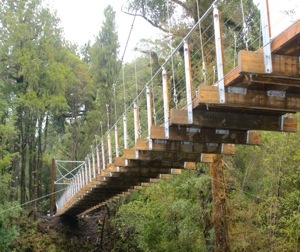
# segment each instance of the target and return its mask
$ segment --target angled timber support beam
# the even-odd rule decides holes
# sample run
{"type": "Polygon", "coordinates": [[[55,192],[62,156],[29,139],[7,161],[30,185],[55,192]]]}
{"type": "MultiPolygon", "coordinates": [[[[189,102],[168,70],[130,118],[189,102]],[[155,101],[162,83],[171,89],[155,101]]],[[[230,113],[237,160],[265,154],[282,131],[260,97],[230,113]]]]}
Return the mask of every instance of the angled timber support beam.
{"type": "Polygon", "coordinates": [[[300,19],[286,29],[280,34],[271,41],[271,51],[274,53],[279,54],[292,55],[296,56],[299,55],[300,47],[299,41],[300,37],[300,19]]]}

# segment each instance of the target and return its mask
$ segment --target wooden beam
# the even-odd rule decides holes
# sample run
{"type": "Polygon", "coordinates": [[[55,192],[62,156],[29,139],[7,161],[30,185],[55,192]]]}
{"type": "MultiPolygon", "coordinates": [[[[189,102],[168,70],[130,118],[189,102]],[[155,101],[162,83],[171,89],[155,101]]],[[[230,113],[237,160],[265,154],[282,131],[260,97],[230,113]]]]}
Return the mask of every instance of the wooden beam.
{"type": "Polygon", "coordinates": [[[296,21],[296,22],[286,29],[271,41],[271,51],[278,54],[282,54],[298,56],[299,55],[298,53],[300,49],[299,38],[300,40],[300,20],[296,21]]]}
{"type": "MultiPolygon", "coordinates": [[[[257,145],[261,144],[261,134],[258,132],[243,130],[225,130],[219,129],[200,128],[184,127],[170,127],[169,132],[170,133],[169,140],[172,141],[191,141],[197,143],[211,143],[209,142],[218,143],[246,144],[253,145],[257,145]]],[[[155,139],[167,140],[164,134],[164,126],[151,126],[151,132],[150,137],[152,140],[155,139]]]]}
{"type": "MultiPolygon", "coordinates": [[[[250,113],[230,112],[220,112],[209,110],[202,111],[202,110],[193,111],[194,115],[193,114],[194,121],[192,126],[198,127],[219,128],[229,129],[250,130],[263,130],[274,131],[297,132],[297,122],[296,118],[293,118],[275,115],[259,115],[250,113]]],[[[171,109],[171,117],[170,119],[171,125],[189,125],[187,117],[186,111],[177,109],[171,109]]]]}
{"type": "Polygon", "coordinates": [[[185,162],[184,164],[184,168],[190,170],[195,170],[196,168],[196,163],[194,162],[185,162]]]}
{"type": "Polygon", "coordinates": [[[213,143],[211,144],[207,144],[203,145],[198,148],[194,149],[194,152],[171,151],[163,151],[143,150],[139,151],[139,159],[144,160],[153,160],[151,161],[160,160],[174,161],[193,162],[201,162],[201,153],[222,154],[231,155],[235,154],[235,146],[232,144],[217,144],[213,143]]]}
{"type": "Polygon", "coordinates": [[[214,154],[202,154],[201,157],[201,162],[206,163],[212,163],[216,155],[214,154]]]}
{"type": "Polygon", "coordinates": [[[231,108],[241,108],[263,110],[280,111],[286,113],[294,113],[300,110],[300,95],[290,94],[292,93],[286,93],[286,97],[282,98],[273,96],[268,96],[266,91],[254,90],[247,90],[247,93],[245,94],[230,93],[226,92],[226,104],[219,104],[218,93],[218,88],[211,86],[200,86],[199,89],[199,94],[197,98],[198,104],[212,104],[230,109],[231,108]]]}
{"type": "MultiPolygon", "coordinates": [[[[268,76],[272,76],[284,78],[300,78],[300,70],[299,57],[293,56],[278,55],[272,54],[272,63],[273,69],[272,73],[268,74],[268,76]]],[[[265,75],[264,57],[263,53],[258,52],[248,51],[243,50],[238,53],[238,70],[239,74],[258,74],[265,75]]]]}
{"type": "MultiPolygon", "coordinates": [[[[189,141],[179,141],[157,140],[153,140],[152,143],[152,148],[150,149],[148,145],[148,140],[146,139],[139,139],[136,141],[141,143],[137,144],[135,149],[140,151],[167,152],[174,152],[195,153],[219,153],[219,148],[221,145],[217,143],[215,143],[211,145],[207,143],[197,143],[189,141]]],[[[232,146],[229,144],[224,144],[224,146],[228,146],[226,145],[232,146]]]]}
{"type": "MultiPolygon", "coordinates": [[[[257,83],[257,84],[272,85],[276,87],[276,89],[283,90],[287,89],[288,87],[292,87],[296,88],[300,90],[299,79],[297,78],[291,78],[289,79],[277,77],[275,78],[271,76],[263,75],[246,75],[245,78],[244,82],[246,86],[250,84],[257,83]]],[[[259,86],[263,87],[265,86],[261,85],[259,86]]],[[[300,91],[296,92],[299,93],[300,93],[300,91]]],[[[264,88],[268,88],[268,85],[267,87],[264,88]]]]}
{"type": "Polygon", "coordinates": [[[120,167],[121,171],[123,172],[124,169],[128,169],[131,170],[132,168],[149,167],[168,168],[168,167],[181,168],[185,165],[184,164],[183,162],[173,162],[164,160],[160,160],[155,162],[150,162],[142,160],[139,160],[127,159],[123,157],[118,157],[120,158],[115,159],[115,165],[120,167]],[[127,163],[124,161],[127,160],[127,163]]]}

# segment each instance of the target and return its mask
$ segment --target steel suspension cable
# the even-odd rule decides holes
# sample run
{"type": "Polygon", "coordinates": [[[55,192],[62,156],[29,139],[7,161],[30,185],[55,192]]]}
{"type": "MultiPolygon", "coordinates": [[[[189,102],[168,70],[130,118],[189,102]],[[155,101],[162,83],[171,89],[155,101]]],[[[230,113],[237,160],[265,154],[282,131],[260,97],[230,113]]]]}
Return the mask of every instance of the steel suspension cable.
{"type": "Polygon", "coordinates": [[[200,18],[200,13],[199,4],[198,0],[196,0],[197,10],[197,14],[199,27],[199,31],[200,45],[201,49],[202,65],[202,72],[204,81],[206,81],[206,66],[204,54],[203,41],[201,25],[201,22],[199,22],[200,18]]]}
{"type": "MultiPolygon", "coordinates": [[[[174,69],[174,61],[173,57],[171,57],[171,61],[172,75],[173,93],[173,100],[176,108],[177,108],[178,100],[178,96],[176,88],[175,76],[174,69]]],[[[172,39],[171,30],[171,20],[170,16],[169,3],[170,1],[168,0],[167,5],[167,10],[168,26],[169,40],[169,44],[170,52],[172,52],[172,46],[171,37],[172,39]]]]}

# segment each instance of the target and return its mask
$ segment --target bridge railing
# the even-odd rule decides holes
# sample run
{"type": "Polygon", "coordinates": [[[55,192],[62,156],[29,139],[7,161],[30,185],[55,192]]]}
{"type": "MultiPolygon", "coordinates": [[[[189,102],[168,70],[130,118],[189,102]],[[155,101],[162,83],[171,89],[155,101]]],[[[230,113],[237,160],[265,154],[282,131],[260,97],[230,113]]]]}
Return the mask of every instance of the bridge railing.
{"type": "MultiPolygon", "coordinates": [[[[173,108],[185,109],[188,114],[188,120],[192,124],[192,99],[198,95],[197,91],[198,85],[215,85],[219,87],[220,104],[225,102],[224,75],[237,66],[237,51],[242,50],[256,50],[262,46],[269,46],[269,42],[263,39],[270,39],[270,33],[268,20],[270,16],[266,6],[267,1],[263,0],[259,3],[258,8],[251,8],[242,1],[240,5],[237,1],[223,1],[216,0],[202,16],[199,20],[177,44],[170,43],[167,57],[162,63],[157,54],[149,49],[149,56],[139,60],[129,74],[130,78],[126,79],[127,65],[123,66],[122,73],[117,84],[113,86],[114,108],[107,108],[109,125],[101,125],[102,131],[108,130],[96,139],[96,145],[91,146],[91,151],[63,194],[57,202],[57,209],[60,209],[80,191],[90,190],[84,187],[95,178],[119,157],[123,156],[126,149],[134,148],[136,141],[140,138],[149,138],[151,125],[165,125],[165,137],[168,138],[170,111],[173,108]],[[261,22],[261,17],[265,18],[267,23],[261,22]],[[261,14],[258,9],[262,9],[261,14]]],[[[149,141],[149,149],[151,149],[151,141],[149,141]]]]}

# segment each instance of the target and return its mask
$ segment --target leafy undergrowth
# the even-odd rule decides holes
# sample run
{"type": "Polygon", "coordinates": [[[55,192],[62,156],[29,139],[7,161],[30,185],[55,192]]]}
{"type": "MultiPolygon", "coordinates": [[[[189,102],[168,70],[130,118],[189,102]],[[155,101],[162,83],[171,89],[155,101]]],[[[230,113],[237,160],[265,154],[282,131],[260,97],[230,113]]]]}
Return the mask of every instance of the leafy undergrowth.
{"type": "Polygon", "coordinates": [[[70,218],[48,217],[42,216],[38,217],[34,216],[21,216],[19,224],[20,229],[18,238],[12,246],[10,251],[40,252],[44,252],[46,251],[51,252],[76,251],[80,252],[87,251],[98,251],[99,243],[98,223],[101,218],[101,214],[90,217],[87,217],[83,219],[70,218]]]}

